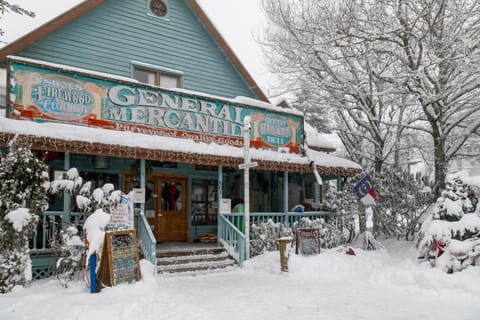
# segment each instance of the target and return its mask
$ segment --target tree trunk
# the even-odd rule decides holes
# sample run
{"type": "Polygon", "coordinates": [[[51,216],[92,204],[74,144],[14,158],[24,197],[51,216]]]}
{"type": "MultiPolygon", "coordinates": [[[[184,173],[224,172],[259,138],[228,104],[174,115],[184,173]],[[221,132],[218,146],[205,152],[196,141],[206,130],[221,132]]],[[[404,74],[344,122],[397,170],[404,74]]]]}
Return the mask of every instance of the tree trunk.
{"type": "Polygon", "coordinates": [[[435,181],[433,193],[436,200],[440,195],[442,190],[445,189],[445,181],[447,169],[447,164],[445,150],[445,138],[440,136],[439,135],[435,136],[438,132],[438,130],[434,130],[437,128],[434,128],[433,132],[434,132],[434,153],[435,159],[434,163],[435,171],[435,181]]]}
{"type": "Polygon", "coordinates": [[[374,170],[376,174],[380,174],[382,170],[383,162],[383,143],[380,141],[377,142],[381,145],[376,145],[375,147],[374,170]]]}

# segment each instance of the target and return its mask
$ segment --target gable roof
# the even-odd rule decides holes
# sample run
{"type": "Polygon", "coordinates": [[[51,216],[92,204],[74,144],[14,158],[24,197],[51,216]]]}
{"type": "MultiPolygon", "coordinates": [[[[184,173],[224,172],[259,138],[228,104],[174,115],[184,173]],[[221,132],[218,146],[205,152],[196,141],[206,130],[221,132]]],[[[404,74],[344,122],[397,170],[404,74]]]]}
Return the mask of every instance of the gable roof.
{"type": "MultiPolygon", "coordinates": [[[[31,46],[60,28],[61,28],[90,11],[105,3],[108,0],[86,0],[62,14],[44,24],[22,37],[4,47],[0,51],[0,63],[5,63],[8,55],[14,55],[31,46]]],[[[259,99],[268,102],[269,100],[229,46],[202,9],[196,0],[186,0],[194,12],[223,51],[259,99]]]]}

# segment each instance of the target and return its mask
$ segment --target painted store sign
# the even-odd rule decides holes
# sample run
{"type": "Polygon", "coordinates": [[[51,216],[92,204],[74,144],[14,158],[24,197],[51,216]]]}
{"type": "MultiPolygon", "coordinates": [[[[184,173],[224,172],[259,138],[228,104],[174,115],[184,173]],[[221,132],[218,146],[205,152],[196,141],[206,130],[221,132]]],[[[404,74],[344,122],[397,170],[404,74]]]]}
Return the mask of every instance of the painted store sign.
{"type": "Polygon", "coordinates": [[[9,68],[10,88],[8,115],[10,118],[30,120],[38,122],[53,121],[124,131],[163,136],[190,139],[200,142],[211,142],[243,147],[242,129],[244,116],[250,115],[252,122],[251,146],[258,148],[289,148],[291,152],[298,153],[303,140],[303,117],[271,111],[249,106],[220,101],[179,92],[166,90],[131,82],[125,82],[114,79],[99,79],[92,75],[71,72],[63,69],[10,60],[9,68]]]}

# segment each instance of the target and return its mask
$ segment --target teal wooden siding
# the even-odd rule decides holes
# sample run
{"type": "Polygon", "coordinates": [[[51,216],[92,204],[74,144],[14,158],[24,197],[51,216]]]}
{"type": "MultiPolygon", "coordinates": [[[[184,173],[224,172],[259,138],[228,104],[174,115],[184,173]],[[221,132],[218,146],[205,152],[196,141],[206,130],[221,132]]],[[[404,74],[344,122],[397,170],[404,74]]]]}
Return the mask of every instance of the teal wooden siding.
{"type": "Polygon", "coordinates": [[[185,0],[167,0],[169,11],[167,18],[160,18],[147,14],[147,0],[110,0],[66,26],[56,31],[18,54],[20,56],[83,68],[127,77],[131,77],[131,61],[137,61],[184,72],[183,87],[187,89],[231,98],[238,96],[257,97],[190,7],[185,0]]]}

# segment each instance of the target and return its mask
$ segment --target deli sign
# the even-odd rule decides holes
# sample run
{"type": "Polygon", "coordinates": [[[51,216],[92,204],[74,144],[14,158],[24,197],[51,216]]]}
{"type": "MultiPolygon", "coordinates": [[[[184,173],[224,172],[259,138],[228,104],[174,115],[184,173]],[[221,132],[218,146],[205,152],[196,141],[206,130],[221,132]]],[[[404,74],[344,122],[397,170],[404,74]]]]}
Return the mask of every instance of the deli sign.
{"type": "Polygon", "coordinates": [[[290,152],[298,153],[303,142],[303,117],[293,114],[283,113],[247,105],[233,103],[185,93],[180,91],[171,91],[134,82],[101,77],[82,71],[72,71],[67,67],[59,67],[28,61],[9,59],[10,91],[7,115],[11,118],[43,122],[48,121],[74,124],[122,131],[189,139],[199,142],[226,144],[239,147],[243,147],[243,120],[248,114],[252,120],[251,146],[257,148],[289,148],[290,152]]]}

